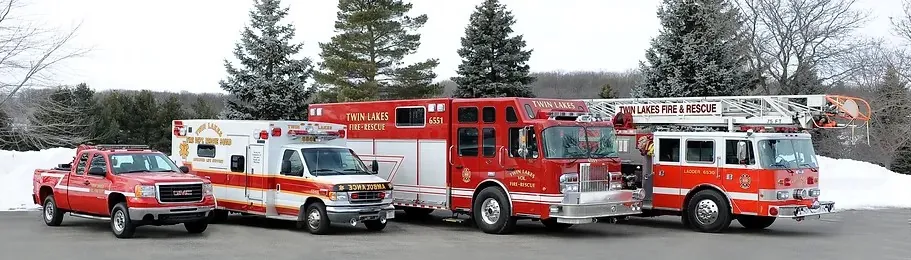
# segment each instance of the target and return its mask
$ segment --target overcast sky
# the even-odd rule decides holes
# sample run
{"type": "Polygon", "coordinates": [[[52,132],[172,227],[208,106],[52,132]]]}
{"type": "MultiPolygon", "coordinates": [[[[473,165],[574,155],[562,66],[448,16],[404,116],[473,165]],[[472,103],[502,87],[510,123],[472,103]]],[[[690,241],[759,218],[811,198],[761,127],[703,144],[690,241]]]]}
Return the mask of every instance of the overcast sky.
{"type": "MultiPolygon", "coordinates": [[[[247,23],[252,0],[159,0],[155,1],[93,0],[24,0],[32,4],[25,11],[31,19],[41,19],[49,25],[65,29],[83,22],[74,44],[94,48],[88,56],[68,62],[57,68],[59,84],[86,83],[96,89],[141,89],[200,92],[223,92],[216,83],[225,76],[223,60],[229,58],[243,26],[247,23]]],[[[535,49],[529,62],[533,71],[574,70],[619,71],[635,68],[643,57],[650,40],[658,31],[658,21],[655,15],[659,0],[502,0],[516,17],[515,32],[524,34],[528,47],[535,49]]],[[[429,20],[422,30],[422,44],[417,54],[410,56],[408,62],[433,57],[441,59],[437,71],[439,81],[453,76],[460,60],[456,52],[470,14],[482,0],[411,0],[414,6],[412,14],[428,14],[429,20]]],[[[282,4],[291,8],[286,21],[295,23],[297,39],[304,42],[303,54],[319,62],[317,42],[327,42],[333,34],[337,0],[284,0],[282,4]]],[[[858,7],[870,9],[875,16],[863,33],[873,36],[889,36],[889,16],[900,15],[900,0],[859,0],[858,7]]]]}

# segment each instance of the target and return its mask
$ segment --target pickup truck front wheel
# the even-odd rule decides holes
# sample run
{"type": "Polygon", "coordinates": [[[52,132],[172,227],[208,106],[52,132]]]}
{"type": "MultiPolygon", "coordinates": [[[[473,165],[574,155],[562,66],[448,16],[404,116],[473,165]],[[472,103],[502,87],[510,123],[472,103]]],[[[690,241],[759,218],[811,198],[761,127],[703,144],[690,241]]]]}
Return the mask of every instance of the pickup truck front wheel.
{"type": "Polygon", "coordinates": [[[129,238],[133,237],[135,230],[135,225],[131,222],[128,210],[125,202],[120,202],[113,207],[111,215],[111,224],[112,230],[114,234],[117,238],[129,238]]]}
{"type": "Polygon", "coordinates": [[[58,226],[62,223],[63,217],[63,212],[57,207],[56,202],[53,195],[50,195],[45,198],[43,209],[43,218],[46,225],[51,226],[58,226]]]}

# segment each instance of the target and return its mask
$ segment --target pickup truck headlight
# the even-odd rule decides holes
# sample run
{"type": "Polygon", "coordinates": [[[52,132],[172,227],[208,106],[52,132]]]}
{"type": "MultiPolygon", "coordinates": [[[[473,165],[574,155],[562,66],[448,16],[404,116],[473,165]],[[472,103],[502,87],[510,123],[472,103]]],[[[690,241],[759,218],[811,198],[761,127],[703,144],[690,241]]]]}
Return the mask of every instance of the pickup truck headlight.
{"type": "Polygon", "coordinates": [[[213,187],[211,183],[204,183],[203,185],[203,189],[204,195],[212,195],[213,193],[213,187]]]}
{"type": "Polygon", "coordinates": [[[136,185],[134,189],[135,196],[138,198],[153,198],[156,196],[155,187],[156,186],[144,185],[136,185]]]}

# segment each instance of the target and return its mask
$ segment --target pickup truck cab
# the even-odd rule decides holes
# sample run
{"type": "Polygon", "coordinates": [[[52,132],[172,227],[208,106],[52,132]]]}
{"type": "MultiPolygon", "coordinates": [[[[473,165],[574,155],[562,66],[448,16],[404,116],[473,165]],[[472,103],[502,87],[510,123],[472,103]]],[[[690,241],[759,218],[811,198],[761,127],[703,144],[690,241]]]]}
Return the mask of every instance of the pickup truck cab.
{"type": "Polygon", "coordinates": [[[186,167],[179,167],[167,156],[146,146],[126,145],[82,145],[77,148],[76,155],[71,163],[61,164],[53,169],[36,169],[34,173],[33,198],[34,203],[43,206],[43,219],[47,226],[60,226],[65,212],[74,217],[98,220],[110,221],[113,234],[119,238],[133,237],[136,227],[147,225],[174,225],[183,223],[189,233],[201,233],[206,230],[208,213],[214,209],[215,202],[210,181],[189,173],[186,167]]]}

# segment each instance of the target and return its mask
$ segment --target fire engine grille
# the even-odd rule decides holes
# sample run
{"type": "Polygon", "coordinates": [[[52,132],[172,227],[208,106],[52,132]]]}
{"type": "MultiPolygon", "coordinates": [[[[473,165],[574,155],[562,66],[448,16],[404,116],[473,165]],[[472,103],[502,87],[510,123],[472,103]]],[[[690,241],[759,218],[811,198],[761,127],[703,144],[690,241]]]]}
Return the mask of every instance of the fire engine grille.
{"type": "Polygon", "coordinates": [[[608,191],[610,186],[610,174],[606,165],[602,166],[591,166],[591,164],[585,163],[580,165],[579,176],[579,192],[608,191]]]}
{"type": "Polygon", "coordinates": [[[203,183],[196,183],[192,184],[158,184],[158,200],[163,203],[190,202],[197,202],[203,199],[203,183]]]}
{"type": "Polygon", "coordinates": [[[372,203],[381,202],[383,198],[383,192],[375,191],[371,191],[367,192],[351,192],[349,195],[349,201],[353,203],[372,203]]]}

